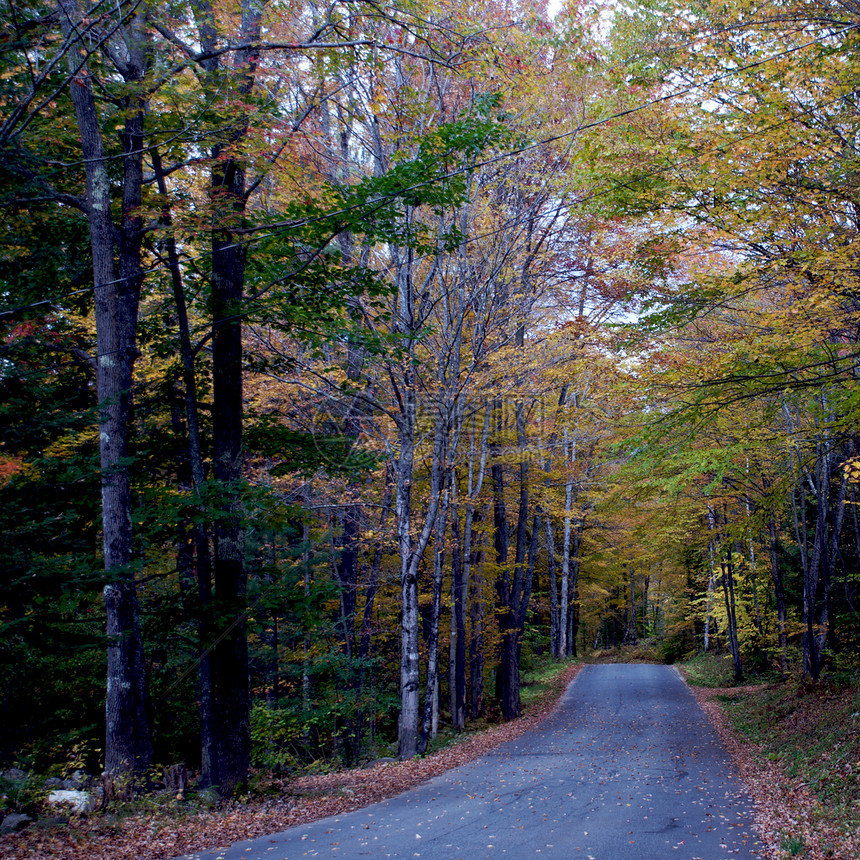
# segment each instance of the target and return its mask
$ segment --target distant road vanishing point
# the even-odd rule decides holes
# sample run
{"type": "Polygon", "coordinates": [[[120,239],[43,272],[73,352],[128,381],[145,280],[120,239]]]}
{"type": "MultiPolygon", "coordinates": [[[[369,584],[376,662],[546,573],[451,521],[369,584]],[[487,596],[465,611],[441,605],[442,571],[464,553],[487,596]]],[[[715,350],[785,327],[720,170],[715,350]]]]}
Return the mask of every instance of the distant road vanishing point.
{"type": "Polygon", "coordinates": [[[585,860],[725,860],[756,857],[761,845],[753,829],[752,805],[721,742],[678,673],[670,667],[640,664],[587,665],[567,690],[556,712],[530,731],[465,766],[456,768],[392,799],[352,812],[217,850],[183,855],[194,860],[294,860],[301,858],[424,858],[428,860],[477,860],[481,858],[581,858],[585,860]]]}

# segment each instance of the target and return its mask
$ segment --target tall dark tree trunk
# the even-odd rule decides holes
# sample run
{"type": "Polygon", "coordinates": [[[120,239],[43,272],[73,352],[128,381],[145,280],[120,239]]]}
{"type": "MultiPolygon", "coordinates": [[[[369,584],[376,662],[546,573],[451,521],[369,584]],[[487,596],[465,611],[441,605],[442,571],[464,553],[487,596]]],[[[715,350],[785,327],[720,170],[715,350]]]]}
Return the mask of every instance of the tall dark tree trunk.
{"type": "Polygon", "coordinates": [[[200,655],[198,659],[198,685],[200,701],[201,745],[201,775],[203,785],[217,784],[217,742],[212,685],[211,646],[215,638],[211,604],[212,590],[212,559],[204,493],[206,478],[200,423],[194,348],[192,342],[182,274],[169,205],[168,191],[159,150],[154,147],[150,152],[158,188],[164,207],[160,221],[167,231],[164,243],[171,280],[180,345],[189,464],[197,516],[192,529],[196,563],[197,603],[195,610],[200,655]]]}
{"type": "Polygon", "coordinates": [[[342,526],[341,547],[336,567],[339,589],[340,606],[338,617],[337,627],[344,655],[349,659],[353,656],[355,635],[355,616],[357,604],[358,570],[358,541],[361,531],[361,511],[358,506],[350,505],[342,510],[341,522],[342,526]]]}
{"type": "MultiPolygon", "coordinates": [[[[720,561],[720,582],[723,590],[727,621],[727,638],[732,657],[735,680],[740,681],[743,677],[743,671],[738,639],[733,564],[731,549],[723,548],[720,532],[720,514],[708,506],[707,513],[709,529],[712,533],[712,540],[714,548],[713,554],[716,558],[720,558],[725,550],[725,558],[720,561]]],[[[721,521],[725,522],[724,515],[721,521]]]]}
{"type": "Polygon", "coordinates": [[[553,658],[557,660],[563,656],[562,649],[561,618],[559,607],[559,592],[556,571],[556,559],[554,529],[550,516],[543,516],[547,553],[547,574],[549,582],[550,624],[550,652],[553,658]]]}
{"type": "MultiPolygon", "coordinates": [[[[507,720],[514,719],[521,715],[520,688],[520,658],[525,619],[530,593],[526,580],[526,555],[528,548],[529,465],[525,455],[525,422],[524,405],[520,400],[516,405],[516,421],[517,439],[521,457],[519,468],[519,500],[517,517],[515,555],[513,576],[507,567],[507,525],[504,507],[504,489],[501,472],[501,464],[494,464],[499,476],[496,492],[499,500],[496,523],[497,541],[504,537],[502,542],[497,542],[497,562],[500,568],[497,583],[497,591],[499,600],[501,641],[498,686],[498,697],[503,718],[507,720]]],[[[494,471],[494,485],[497,475],[494,471]]]]}
{"type": "Polygon", "coordinates": [[[467,708],[467,678],[466,617],[467,603],[471,616],[472,634],[469,646],[469,659],[471,683],[471,715],[475,718],[483,708],[483,647],[482,643],[483,609],[482,580],[478,566],[480,562],[475,527],[481,520],[481,510],[476,508],[476,502],[480,495],[486,471],[491,411],[485,404],[482,429],[479,444],[475,433],[477,421],[473,414],[466,489],[467,497],[461,548],[458,521],[456,533],[452,532],[454,548],[458,553],[453,576],[453,626],[455,641],[453,650],[454,664],[452,691],[452,725],[456,732],[465,728],[467,708]],[[479,445],[477,462],[475,455],[479,445]]]}
{"type": "Polygon", "coordinates": [[[727,617],[727,631],[733,664],[734,677],[736,682],[743,680],[743,671],[738,638],[733,563],[729,552],[722,564],[722,581],[727,617]]]}
{"type": "Polygon", "coordinates": [[[816,519],[811,553],[805,571],[803,597],[803,674],[816,682],[819,678],[822,662],[822,645],[825,640],[828,621],[826,600],[822,603],[820,623],[817,630],[818,593],[823,573],[825,578],[829,578],[828,565],[828,550],[830,523],[831,458],[829,452],[823,454],[819,451],[815,472],[816,519]],[[822,636],[821,629],[825,631],[822,636]]]}
{"type": "MultiPolygon", "coordinates": [[[[243,526],[242,481],[243,374],[242,321],[247,247],[232,230],[242,224],[247,201],[245,165],[234,154],[235,148],[247,135],[248,121],[240,101],[251,97],[256,75],[256,55],[250,48],[234,51],[232,70],[221,66],[214,12],[209,0],[200,0],[194,7],[201,46],[211,56],[201,61],[213,99],[223,100],[224,76],[234,76],[236,101],[223,104],[232,113],[230,125],[213,147],[209,198],[212,211],[212,260],[211,283],[213,413],[213,473],[221,492],[221,514],[215,521],[213,564],[214,591],[212,604],[217,636],[212,652],[213,709],[218,762],[211,775],[225,797],[246,780],[250,761],[250,700],[247,637],[246,633],[247,583],[243,526]]],[[[240,39],[250,42],[260,38],[261,6],[253,0],[242,0],[239,12],[240,39]]]]}
{"type": "Polygon", "coordinates": [[[635,565],[631,562],[628,563],[629,577],[629,598],[627,622],[623,640],[623,644],[637,645],[638,641],[637,637],[636,620],[636,594],[635,565]]]}
{"type": "Polygon", "coordinates": [[[568,656],[578,657],[577,644],[577,638],[579,630],[579,610],[578,587],[578,579],[573,578],[571,588],[571,601],[570,610],[568,618],[568,656]]]}
{"type": "MultiPolygon", "coordinates": [[[[368,671],[368,663],[371,652],[375,603],[379,588],[379,578],[383,555],[383,545],[381,539],[376,540],[365,592],[365,596],[358,647],[358,658],[355,671],[356,681],[356,696],[359,703],[352,724],[352,731],[356,750],[360,752],[363,746],[366,721],[366,712],[362,702],[364,692],[367,685],[368,671]]],[[[390,511],[391,503],[391,486],[387,476],[379,523],[379,531],[381,534],[390,511]]]]}
{"type": "MultiPolygon", "coordinates": [[[[250,702],[246,629],[247,591],[241,490],[243,430],[242,315],[246,251],[230,230],[215,229],[212,241],[212,274],[213,474],[220,487],[222,515],[216,521],[214,532],[214,593],[213,606],[218,635],[212,654],[218,748],[217,785],[225,797],[247,778],[250,752],[249,719],[250,702]]],[[[217,162],[212,174],[211,200],[222,210],[231,208],[237,217],[244,209],[245,170],[232,157],[217,162]]]]}
{"type": "MultiPolygon", "coordinates": [[[[493,443],[493,459],[491,467],[491,474],[493,486],[493,514],[495,561],[497,566],[496,587],[498,606],[498,622],[501,634],[499,661],[496,671],[496,697],[502,702],[504,695],[505,683],[502,679],[502,673],[510,670],[511,657],[510,652],[513,622],[510,606],[510,572],[508,568],[509,538],[505,493],[504,472],[504,465],[501,460],[500,443],[497,438],[493,443]]],[[[493,404],[494,424],[496,433],[500,435],[503,428],[503,403],[497,399],[493,404]]]]}
{"type": "Polygon", "coordinates": [[[771,570],[777,614],[778,632],[778,638],[780,653],[780,670],[784,679],[788,674],[787,651],[787,612],[783,577],[778,560],[778,538],[776,518],[772,513],[768,521],[769,549],[771,564],[771,570]]]}
{"type": "MultiPolygon", "coordinates": [[[[452,549],[452,645],[450,658],[451,668],[450,676],[451,714],[452,727],[454,731],[461,731],[465,728],[466,708],[466,604],[467,600],[466,563],[466,555],[470,550],[469,546],[464,547],[461,534],[459,514],[455,508],[451,521],[452,549]]],[[[472,526],[472,511],[468,510],[464,526],[470,533],[472,526]]]]}
{"type": "MultiPolygon", "coordinates": [[[[482,570],[483,560],[483,552],[479,539],[473,541],[473,548],[471,552],[469,587],[470,630],[469,653],[469,693],[470,713],[471,719],[477,719],[484,714],[484,615],[483,576],[482,570]]],[[[475,524],[479,525],[483,517],[481,510],[475,510],[475,524]]]]}
{"type": "Polygon", "coordinates": [[[849,484],[847,470],[843,469],[838,492],[833,505],[831,517],[831,529],[826,564],[824,580],[823,610],[820,625],[820,648],[826,647],[834,649],[838,646],[835,604],[835,572],[837,563],[841,557],[840,544],[845,512],[847,506],[846,501],[849,484]]]}
{"type": "MultiPolygon", "coordinates": [[[[87,48],[79,38],[82,15],[76,0],[60,0],[58,8],[63,35],[71,44],[67,55],[69,70],[73,77],[70,88],[85,165],[87,206],[93,265],[97,354],[95,361],[99,407],[99,437],[102,495],[103,542],[106,583],[103,591],[108,633],[105,768],[110,773],[144,770],[153,757],[147,710],[146,676],[133,565],[132,497],[129,470],[133,373],[137,350],[138,307],[143,276],[141,260],[143,163],[143,104],[139,94],[125,98],[121,223],[118,231],[113,223],[109,161],[103,145],[101,121],[86,64],[87,48]]],[[[129,60],[122,70],[126,82],[134,86],[144,75],[144,59],[138,31],[141,22],[135,18],[128,23],[129,60]]]]}
{"type": "Polygon", "coordinates": [[[439,679],[439,627],[444,573],[445,537],[447,528],[448,502],[451,493],[446,487],[439,509],[435,529],[435,539],[433,571],[433,584],[430,628],[427,646],[428,650],[426,684],[423,718],[418,745],[418,753],[424,755],[435,728],[434,711],[438,713],[438,701],[437,694],[439,679]]]}
{"type": "MultiPolygon", "coordinates": [[[[213,474],[220,487],[222,514],[215,523],[214,582],[213,608],[218,635],[212,654],[218,748],[217,785],[225,797],[247,778],[250,752],[249,718],[250,704],[248,655],[246,634],[247,588],[243,528],[242,481],[242,427],[243,405],[241,320],[240,311],[244,280],[244,250],[236,248],[230,235],[218,233],[213,239],[212,292],[213,326],[212,366],[213,370],[213,474]]],[[[212,184],[239,192],[244,181],[237,166],[228,162],[223,173],[215,172],[212,184]]]]}

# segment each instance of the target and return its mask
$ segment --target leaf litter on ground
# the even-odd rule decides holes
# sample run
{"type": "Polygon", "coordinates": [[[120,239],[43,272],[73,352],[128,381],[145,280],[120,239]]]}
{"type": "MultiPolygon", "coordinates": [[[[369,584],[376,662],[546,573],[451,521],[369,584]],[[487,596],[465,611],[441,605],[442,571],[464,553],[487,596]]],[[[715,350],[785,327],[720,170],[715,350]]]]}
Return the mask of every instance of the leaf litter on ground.
{"type": "Polygon", "coordinates": [[[0,859],[16,860],[163,860],[195,852],[220,848],[236,842],[270,834],[333,815],[346,813],[394,796],[451,769],[470,762],[503,743],[517,738],[550,715],[583,664],[571,664],[557,675],[544,693],[521,718],[465,736],[463,740],[420,758],[399,762],[382,762],[369,767],[316,775],[307,775],[285,782],[277,795],[270,798],[228,802],[222,808],[176,816],[162,810],[131,815],[115,822],[102,815],[73,819],[69,826],[35,827],[0,838],[0,859]]]}

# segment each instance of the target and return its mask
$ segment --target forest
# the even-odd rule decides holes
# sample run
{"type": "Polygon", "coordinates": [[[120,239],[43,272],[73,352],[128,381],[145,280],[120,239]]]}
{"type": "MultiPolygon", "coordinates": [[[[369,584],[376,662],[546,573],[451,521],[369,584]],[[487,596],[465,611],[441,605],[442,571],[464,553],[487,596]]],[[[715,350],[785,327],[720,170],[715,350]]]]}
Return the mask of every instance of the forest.
{"type": "Polygon", "coordinates": [[[860,5],[854,0],[631,0],[625,3],[531,0],[200,0],[151,4],[143,0],[13,0],[0,9],[0,767],[55,775],[73,763],[121,794],[174,763],[227,799],[258,770],[277,773],[425,754],[439,734],[519,717],[525,670],[619,646],[642,645],[666,663],[703,652],[728,655],[737,682],[765,671],[813,685],[859,666],[860,538],[860,196],[860,5]]]}

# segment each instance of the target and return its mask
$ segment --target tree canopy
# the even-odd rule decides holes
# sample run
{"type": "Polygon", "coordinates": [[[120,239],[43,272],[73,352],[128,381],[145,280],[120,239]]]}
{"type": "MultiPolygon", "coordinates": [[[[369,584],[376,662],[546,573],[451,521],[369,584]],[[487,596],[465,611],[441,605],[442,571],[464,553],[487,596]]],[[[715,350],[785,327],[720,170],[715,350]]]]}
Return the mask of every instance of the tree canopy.
{"type": "Polygon", "coordinates": [[[288,772],[328,756],[352,765],[387,750],[406,758],[425,752],[440,729],[521,714],[521,669],[602,648],[648,643],[668,662],[702,649],[730,653],[737,679],[768,666],[813,680],[856,661],[860,504],[857,161],[860,10],[852,3],[643,0],[614,9],[569,0],[551,15],[546,2],[271,2],[204,0],[190,5],[62,0],[0,9],[0,653],[9,677],[0,706],[0,762],[45,769],[73,755],[120,792],[156,766],[182,761],[227,797],[243,785],[253,767],[288,772]]]}

